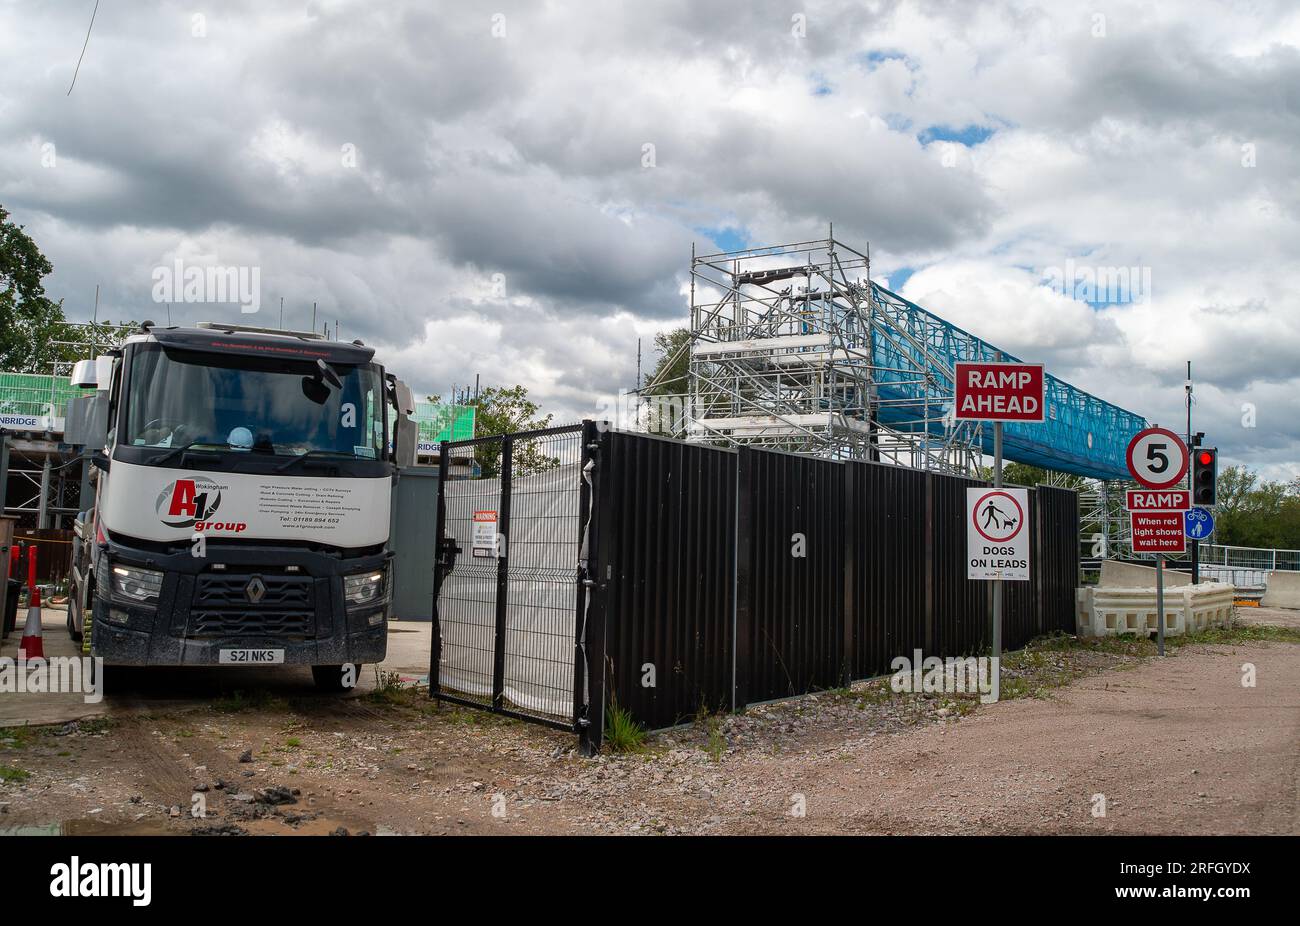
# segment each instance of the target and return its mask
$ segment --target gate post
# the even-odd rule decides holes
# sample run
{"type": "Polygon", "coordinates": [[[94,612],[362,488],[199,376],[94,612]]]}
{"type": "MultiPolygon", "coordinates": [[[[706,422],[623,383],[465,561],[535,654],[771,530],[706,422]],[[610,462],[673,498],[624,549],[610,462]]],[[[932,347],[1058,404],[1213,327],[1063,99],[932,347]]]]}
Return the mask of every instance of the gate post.
{"type": "Polygon", "coordinates": [[[925,492],[924,535],[925,565],[923,570],[924,582],[924,612],[925,616],[924,635],[925,653],[938,654],[938,646],[936,636],[935,595],[936,570],[934,554],[935,550],[935,473],[926,470],[924,477],[925,492]]]}
{"type": "Polygon", "coordinates": [[[434,585],[432,599],[431,658],[429,673],[429,693],[431,698],[437,697],[440,689],[439,678],[442,638],[441,633],[439,605],[440,589],[449,567],[444,559],[447,554],[445,534],[446,520],[445,497],[446,485],[449,469],[449,442],[443,439],[440,443],[437,499],[435,507],[436,528],[435,535],[434,585]]]}
{"type": "MultiPolygon", "coordinates": [[[[573,712],[574,727],[579,736],[579,754],[589,757],[598,750],[602,731],[592,731],[593,713],[600,718],[601,712],[591,710],[589,674],[591,661],[589,656],[586,624],[596,584],[593,569],[595,554],[594,538],[595,524],[593,497],[596,475],[597,428],[593,420],[582,420],[578,524],[579,534],[579,557],[577,573],[574,655],[573,712]]],[[[597,662],[597,666],[603,666],[603,652],[597,662]]]]}
{"type": "Polygon", "coordinates": [[[1031,581],[1031,599],[1036,612],[1035,625],[1037,635],[1043,635],[1046,622],[1045,608],[1046,602],[1044,577],[1047,564],[1045,554],[1049,547],[1047,538],[1050,534],[1047,512],[1047,506],[1053,506],[1055,502],[1045,501],[1042,484],[1038,484],[1029,494],[1034,516],[1029,520],[1032,530],[1030,547],[1033,556],[1030,575],[1031,581]]]}
{"type": "Polygon", "coordinates": [[[843,553],[843,580],[841,617],[842,625],[842,658],[841,683],[846,688],[851,686],[854,676],[854,634],[856,622],[856,602],[855,595],[856,573],[856,517],[854,485],[855,462],[847,461],[842,464],[842,506],[838,515],[840,522],[843,553]]]}
{"type": "Polygon", "coordinates": [[[492,687],[492,700],[493,710],[500,711],[504,708],[504,671],[507,611],[509,594],[510,515],[511,501],[512,463],[514,436],[506,435],[501,440],[501,496],[499,518],[497,528],[497,561],[498,565],[492,687]]]}
{"type": "Polygon", "coordinates": [[[590,520],[585,543],[586,571],[588,575],[585,613],[579,614],[578,631],[583,637],[583,661],[586,674],[586,723],[580,731],[579,748],[582,755],[589,756],[599,752],[603,741],[606,700],[606,684],[608,667],[606,629],[609,590],[612,574],[609,545],[603,537],[604,523],[603,513],[609,511],[612,505],[613,438],[606,424],[591,422],[590,435],[584,421],[584,448],[591,449],[594,455],[589,504],[590,520]]]}

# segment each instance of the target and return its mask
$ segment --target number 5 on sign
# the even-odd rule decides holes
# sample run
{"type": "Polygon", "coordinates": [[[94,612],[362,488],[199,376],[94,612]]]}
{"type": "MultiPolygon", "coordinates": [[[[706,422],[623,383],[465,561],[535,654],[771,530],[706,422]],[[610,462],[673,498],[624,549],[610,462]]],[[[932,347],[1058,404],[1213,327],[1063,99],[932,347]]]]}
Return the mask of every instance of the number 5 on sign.
{"type": "Polygon", "coordinates": [[[1137,482],[1149,489],[1158,490],[1171,488],[1182,480],[1187,472],[1189,460],[1185,444],[1175,433],[1163,428],[1147,428],[1134,436],[1128,445],[1126,459],[1129,471],[1137,482]]]}

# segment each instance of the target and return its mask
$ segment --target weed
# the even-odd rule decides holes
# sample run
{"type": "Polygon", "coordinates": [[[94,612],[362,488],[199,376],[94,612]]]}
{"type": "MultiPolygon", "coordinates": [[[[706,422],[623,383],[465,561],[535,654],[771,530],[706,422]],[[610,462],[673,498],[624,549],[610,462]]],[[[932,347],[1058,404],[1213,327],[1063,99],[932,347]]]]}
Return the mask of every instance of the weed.
{"type": "Polygon", "coordinates": [[[624,709],[612,698],[606,714],[606,727],[604,737],[604,744],[611,752],[624,753],[640,753],[645,747],[645,730],[632,718],[631,714],[624,709]]]}
{"type": "Polygon", "coordinates": [[[409,700],[406,694],[407,689],[402,686],[401,677],[398,673],[382,670],[376,665],[375,670],[376,683],[374,689],[366,693],[364,697],[368,702],[393,705],[403,703],[409,700]]]}
{"type": "Polygon", "coordinates": [[[43,731],[27,726],[0,728],[0,748],[6,749],[19,750],[27,748],[36,737],[40,735],[43,731]]]}
{"type": "Polygon", "coordinates": [[[25,781],[31,777],[31,773],[25,770],[5,765],[0,765],[0,783],[20,783],[25,781]]]}

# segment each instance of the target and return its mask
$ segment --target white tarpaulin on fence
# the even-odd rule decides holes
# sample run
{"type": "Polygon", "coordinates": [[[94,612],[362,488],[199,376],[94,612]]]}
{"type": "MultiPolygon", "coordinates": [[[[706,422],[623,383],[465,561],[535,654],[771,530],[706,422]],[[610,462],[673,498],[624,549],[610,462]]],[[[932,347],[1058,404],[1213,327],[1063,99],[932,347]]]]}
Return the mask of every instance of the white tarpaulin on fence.
{"type": "Polygon", "coordinates": [[[546,471],[512,478],[508,535],[492,550],[485,533],[494,522],[500,531],[500,478],[448,481],[446,488],[446,533],[461,549],[456,565],[444,581],[438,600],[442,639],[439,685],[473,695],[491,697],[492,691],[499,553],[508,557],[508,584],[504,654],[504,696],[510,706],[563,718],[573,716],[574,646],[581,525],[579,521],[580,463],[567,463],[546,471]]]}

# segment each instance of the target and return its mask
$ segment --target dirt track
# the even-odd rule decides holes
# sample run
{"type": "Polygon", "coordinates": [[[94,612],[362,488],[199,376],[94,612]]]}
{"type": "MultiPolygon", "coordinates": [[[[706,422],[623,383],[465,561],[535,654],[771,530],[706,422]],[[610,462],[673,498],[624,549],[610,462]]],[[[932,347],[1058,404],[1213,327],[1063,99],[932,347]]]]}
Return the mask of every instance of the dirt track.
{"type": "Polygon", "coordinates": [[[254,833],[393,832],[440,833],[1300,833],[1296,770],[1300,749],[1300,645],[1276,642],[1184,647],[1162,661],[1123,662],[1047,695],[980,707],[964,717],[944,699],[871,699],[858,693],[829,693],[752,709],[742,717],[716,718],[653,738],[646,754],[583,759],[574,754],[572,736],[403,696],[397,704],[313,697],[140,714],[23,736],[0,730],[0,762],[31,777],[0,784],[0,829],[51,826],[74,832],[188,832],[197,829],[254,833]],[[1242,663],[1257,666],[1257,688],[1241,687],[1242,663]],[[188,815],[196,792],[208,806],[205,820],[188,815]],[[1093,816],[1095,794],[1105,794],[1107,815],[1093,816]]]}
{"type": "Polygon", "coordinates": [[[766,768],[737,769],[737,778],[769,781],[764,790],[775,798],[782,782],[809,793],[809,814],[803,821],[753,819],[757,831],[858,832],[1035,832],[1067,833],[1300,834],[1297,800],[1297,762],[1300,757],[1300,646],[1276,644],[1266,646],[1213,647],[1082,680],[1046,700],[1027,699],[986,707],[956,724],[930,727],[911,736],[891,737],[879,748],[851,748],[852,759],[802,764],[789,759],[766,768]],[[1258,688],[1242,688],[1239,668],[1246,660],[1258,666],[1258,688]],[[1106,817],[1092,816],[1093,794],[1105,794],[1106,817]]]}

